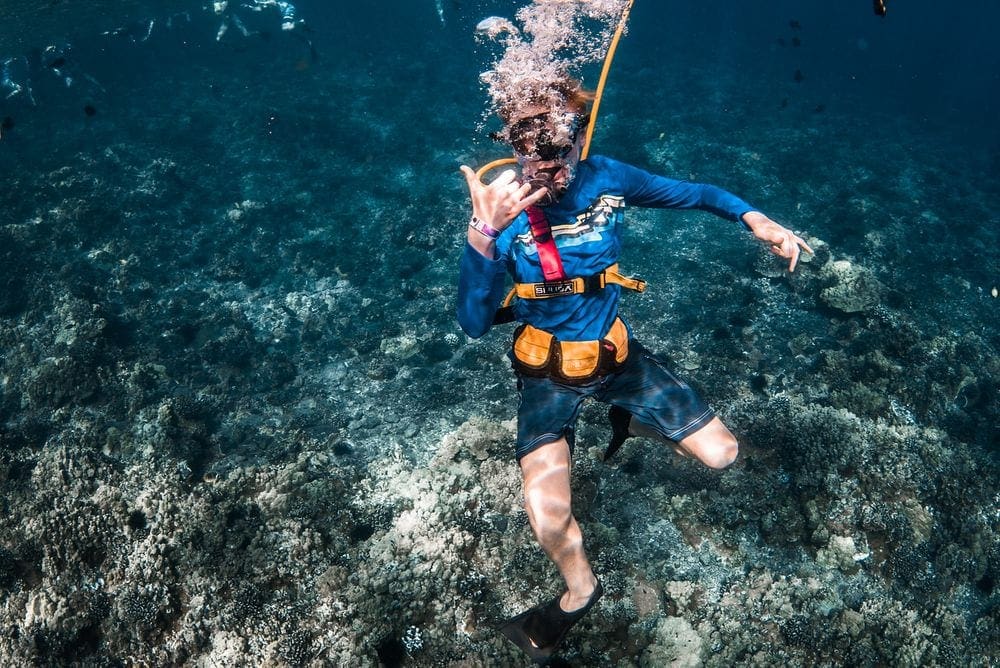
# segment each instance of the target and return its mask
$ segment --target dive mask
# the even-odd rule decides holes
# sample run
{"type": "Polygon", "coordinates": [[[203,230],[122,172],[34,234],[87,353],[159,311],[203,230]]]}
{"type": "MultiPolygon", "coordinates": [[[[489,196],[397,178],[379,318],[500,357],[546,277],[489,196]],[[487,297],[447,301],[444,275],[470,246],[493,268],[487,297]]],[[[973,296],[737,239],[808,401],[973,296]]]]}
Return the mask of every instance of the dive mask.
{"type": "Polygon", "coordinates": [[[555,204],[567,190],[575,172],[575,162],[568,159],[576,144],[580,131],[589,121],[589,115],[548,113],[520,119],[509,128],[508,137],[523,171],[523,182],[530,184],[531,194],[544,189],[547,194],[536,203],[542,207],[555,204]],[[557,176],[566,169],[565,178],[556,181],[557,176]],[[548,163],[543,166],[532,163],[548,163]]]}

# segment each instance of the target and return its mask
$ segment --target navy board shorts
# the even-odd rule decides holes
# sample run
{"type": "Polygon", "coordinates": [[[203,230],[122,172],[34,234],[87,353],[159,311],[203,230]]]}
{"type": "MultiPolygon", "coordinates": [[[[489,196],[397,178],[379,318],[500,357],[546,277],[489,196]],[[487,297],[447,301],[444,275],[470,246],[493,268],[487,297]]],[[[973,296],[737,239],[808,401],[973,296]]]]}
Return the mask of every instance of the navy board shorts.
{"type": "Polygon", "coordinates": [[[584,401],[589,398],[621,407],[668,440],[678,441],[699,429],[715,417],[715,413],[692,388],[670,371],[665,361],[649,352],[633,338],[629,343],[630,350],[628,359],[620,370],[583,385],[568,385],[546,377],[532,377],[517,373],[519,396],[517,435],[515,455],[517,460],[541,446],[554,441],[565,435],[572,451],[575,438],[575,425],[584,401]]]}

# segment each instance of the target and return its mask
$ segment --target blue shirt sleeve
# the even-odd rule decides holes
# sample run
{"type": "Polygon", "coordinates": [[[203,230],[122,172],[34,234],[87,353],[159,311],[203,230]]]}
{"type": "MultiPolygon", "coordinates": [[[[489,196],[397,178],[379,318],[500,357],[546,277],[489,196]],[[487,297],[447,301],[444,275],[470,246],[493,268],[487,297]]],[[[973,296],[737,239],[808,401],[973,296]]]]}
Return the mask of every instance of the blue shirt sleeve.
{"type": "Polygon", "coordinates": [[[741,215],[756,209],[740,198],[718,187],[711,185],[678,180],[652,174],[636,167],[608,159],[614,166],[619,174],[627,205],[657,208],[696,209],[707,211],[723,218],[742,223],[741,215]]]}
{"type": "Polygon", "coordinates": [[[472,338],[480,338],[491,328],[495,313],[503,297],[505,273],[505,261],[501,258],[491,260],[485,257],[467,242],[460,263],[457,312],[458,321],[463,331],[472,338]]]}

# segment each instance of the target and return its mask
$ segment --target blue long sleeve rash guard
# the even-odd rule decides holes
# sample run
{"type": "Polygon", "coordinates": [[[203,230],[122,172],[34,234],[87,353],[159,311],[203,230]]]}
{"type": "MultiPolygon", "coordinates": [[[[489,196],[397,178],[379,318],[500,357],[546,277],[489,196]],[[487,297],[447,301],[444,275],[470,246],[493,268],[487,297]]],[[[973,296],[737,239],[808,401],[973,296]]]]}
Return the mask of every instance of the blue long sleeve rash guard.
{"type": "MultiPolygon", "coordinates": [[[[626,206],[704,210],[735,222],[754,208],[733,194],[712,185],[692,183],[658,176],[603,156],[593,156],[579,164],[577,173],[560,202],[544,208],[567,277],[595,275],[619,260],[622,243],[624,211],[626,206]]],[[[504,295],[504,273],[510,273],[515,282],[534,283],[544,280],[527,216],[522,212],[502,233],[496,244],[497,256],[491,261],[467,243],[460,264],[458,299],[458,322],[470,337],[479,338],[490,329],[495,312],[504,295]]],[[[516,319],[553,334],[561,341],[578,341],[600,339],[607,333],[618,313],[619,285],[609,285],[605,289],[590,293],[534,300],[514,300],[514,314],[516,319]]]]}

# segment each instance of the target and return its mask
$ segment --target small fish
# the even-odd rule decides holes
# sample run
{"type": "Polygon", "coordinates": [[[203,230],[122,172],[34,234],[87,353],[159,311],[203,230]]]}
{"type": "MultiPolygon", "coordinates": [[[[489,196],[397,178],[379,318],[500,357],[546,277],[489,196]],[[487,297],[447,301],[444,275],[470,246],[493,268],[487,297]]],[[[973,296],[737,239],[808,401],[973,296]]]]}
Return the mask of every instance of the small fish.
{"type": "Polygon", "coordinates": [[[52,69],[57,69],[65,65],[67,61],[64,57],[58,57],[48,64],[48,67],[52,69]]]}
{"type": "Polygon", "coordinates": [[[798,48],[796,47],[800,47],[802,42],[801,41],[798,37],[793,37],[792,40],[792,46],[798,48]]]}
{"type": "Polygon", "coordinates": [[[886,16],[887,10],[885,0],[873,0],[873,9],[875,14],[882,17],[886,16]]]}
{"type": "Polygon", "coordinates": [[[782,99],[780,104],[780,108],[784,109],[788,107],[789,102],[787,97],[782,99]]]}
{"type": "Polygon", "coordinates": [[[475,28],[475,33],[478,37],[496,40],[505,35],[510,35],[516,38],[521,34],[515,25],[503,17],[492,16],[480,21],[475,28]]]}
{"type": "Polygon", "coordinates": [[[801,25],[799,21],[795,19],[793,19],[789,21],[789,27],[794,30],[800,30],[802,26],[801,25]]]}
{"type": "Polygon", "coordinates": [[[97,110],[93,105],[88,104],[83,107],[84,114],[88,117],[92,117],[97,114],[97,110]]]}
{"type": "Polygon", "coordinates": [[[801,70],[797,69],[794,74],[793,78],[796,83],[800,83],[805,79],[804,75],[801,70]]]}
{"type": "Polygon", "coordinates": [[[0,139],[2,139],[5,133],[14,127],[14,122],[12,117],[6,115],[0,123],[0,139]]]}
{"type": "Polygon", "coordinates": [[[824,112],[826,108],[824,104],[819,104],[813,109],[814,113],[822,113],[824,112]]]}

